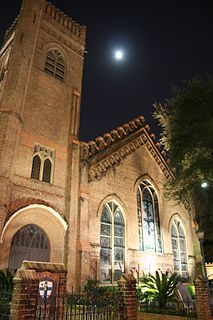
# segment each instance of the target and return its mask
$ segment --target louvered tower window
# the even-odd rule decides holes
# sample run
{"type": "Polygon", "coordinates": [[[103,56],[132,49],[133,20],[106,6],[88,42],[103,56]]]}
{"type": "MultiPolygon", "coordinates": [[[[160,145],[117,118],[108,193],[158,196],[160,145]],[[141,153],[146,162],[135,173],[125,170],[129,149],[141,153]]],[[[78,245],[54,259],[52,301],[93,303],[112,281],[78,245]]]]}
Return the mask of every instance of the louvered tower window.
{"type": "Polygon", "coordinates": [[[63,56],[58,49],[51,49],[47,54],[45,64],[45,69],[44,67],[45,72],[62,81],[64,80],[65,72],[65,62],[63,56]]]}
{"type": "Polygon", "coordinates": [[[34,154],[32,164],[31,178],[32,178],[43,181],[52,183],[53,177],[54,154],[54,151],[41,145],[37,144],[36,144],[34,148],[34,154]]]}

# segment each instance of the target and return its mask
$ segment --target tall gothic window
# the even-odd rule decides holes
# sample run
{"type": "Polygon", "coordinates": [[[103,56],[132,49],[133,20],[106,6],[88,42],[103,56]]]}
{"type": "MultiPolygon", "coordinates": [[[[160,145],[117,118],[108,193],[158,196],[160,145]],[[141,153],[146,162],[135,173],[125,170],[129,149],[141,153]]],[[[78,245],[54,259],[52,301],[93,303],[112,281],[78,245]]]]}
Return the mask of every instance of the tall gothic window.
{"type": "Polygon", "coordinates": [[[119,207],[114,201],[109,201],[104,207],[102,211],[101,220],[100,244],[101,248],[100,255],[100,281],[104,283],[112,283],[116,282],[124,271],[125,242],[125,228],[123,216],[119,207]]]}
{"type": "Polygon", "coordinates": [[[54,151],[38,144],[36,144],[34,148],[34,153],[32,165],[31,178],[32,178],[47,182],[52,182],[53,174],[54,153],[54,151]]]}
{"type": "Polygon", "coordinates": [[[139,184],[137,191],[137,201],[138,215],[139,237],[139,247],[141,251],[150,252],[162,253],[161,233],[160,228],[159,208],[157,195],[152,185],[146,180],[139,184]]]}
{"type": "Polygon", "coordinates": [[[65,62],[63,56],[58,49],[52,49],[50,50],[49,50],[46,57],[45,66],[44,70],[49,74],[58,79],[62,81],[64,80],[65,70],[65,62]]]}
{"type": "Polygon", "coordinates": [[[174,268],[174,272],[180,274],[183,278],[187,278],[188,276],[187,256],[186,251],[186,243],[184,231],[182,226],[180,222],[176,219],[175,219],[172,224],[171,231],[171,237],[173,254],[174,268]]]}

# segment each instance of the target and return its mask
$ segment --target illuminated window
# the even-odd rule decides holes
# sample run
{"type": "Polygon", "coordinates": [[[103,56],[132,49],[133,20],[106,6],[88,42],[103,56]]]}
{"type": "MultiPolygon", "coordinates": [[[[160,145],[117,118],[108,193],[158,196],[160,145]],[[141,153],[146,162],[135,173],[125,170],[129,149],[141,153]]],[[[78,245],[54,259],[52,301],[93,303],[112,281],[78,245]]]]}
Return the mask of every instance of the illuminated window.
{"type": "Polygon", "coordinates": [[[47,182],[52,182],[53,172],[54,155],[54,151],[38,144],[36,144],[34,148],[34,153],[32,165],[31,178],[32,178],[47,182]]]}
{"type": "Polygon", "coordinates": [[[61,53],[56,49],[51,49],[47,54],[45,64],[45,69],[44,67],[45,72],[62,81],[64,80],[65,70],[65,64],[64,59],[61,53]]]}
{"type": "Polygon", "coordinates": [[[155,191],[153,187],[149,182],[145,180],[139,184],[137,191],[137,201],[138,215],[139,237],[139,247],[141,251],[150,252],[162,253],[161,234],[160,227],[159,208],[157,196],[155,191]]]}
{"type": "Polygon", "coordinates": [[[188,276],[187,256],[186,251],[186,244],[184,231],[182,226],[180,222],[176,219],[175,219],[172,224],[171,231],[171,237],[173,254],[174,268],[174,272],[180,274],[183,278],[187,278],[188,276]]]}
{"type": "Polygon", "coordinates": [[[112,283],[116,282],[124,271],[125,242],[125,228],[123,216],[119,207],[115,202],[111,201],[105,205],[102,211],[101,220],[100,244],[101,248],[100,255],[100,281],[104,283],[112,283]]]}

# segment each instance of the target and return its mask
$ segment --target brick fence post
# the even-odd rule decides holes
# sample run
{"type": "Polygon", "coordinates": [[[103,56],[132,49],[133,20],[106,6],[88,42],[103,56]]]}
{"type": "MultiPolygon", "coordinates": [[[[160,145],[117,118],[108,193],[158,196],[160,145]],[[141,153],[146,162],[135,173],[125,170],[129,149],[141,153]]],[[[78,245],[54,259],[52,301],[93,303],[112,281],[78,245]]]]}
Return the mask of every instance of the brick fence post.
{"type": "Polygon", "coordinates": [[[130,320],[137,320],[137,308],[136,289],[136,279],[130,274],[126,274],[124,273],[118,281],[118,286],[120,295],[122,296],[124,305],[125,319],[130,320]]]}
{"type": "MultiPolygon", "coordinates": [[[[54,306],[57,319],[62,320],[64,317],[64,301],[66,293],[66,288],[67,272],[64,264],[56,263],[34,262],[24,261],[20,269],[16,273],[13,280],[14,282],[14,286],[11,305],[10,310],[10,320],[34,320],[36,312],[37,307],[44,308],[44,302],[39,293],[39,282],[47,281],[51,281],[53,285],[52,296],[52,301],[53,302],[49,301],[49,305],[56,304],[54,306]]],[[[51,301],[51,294],[49,298],[51,301]]],[[[48,315],[43,317],[48,317],[48,315]]]]}
{"type": "Polygon", "coordinates": [[[212,319],[211,315],[210,300],[208,288],[208,281],[204,279],[202,275],[198,275],[195,280],[194,283],[195,285],[196,301],[197,314],[198,320],[208,320],[212,319]]]}
{"type": "Polygon", "coordinates": [[[38,290],[39,281],[36,272],[33,270],[23,270],[19,269],[15,275],[13,280],[14,284],[11,307],[10,308],[10,320],[22,320],[26,319],[30,320],[34,320],[36,302],[38,290]]]}

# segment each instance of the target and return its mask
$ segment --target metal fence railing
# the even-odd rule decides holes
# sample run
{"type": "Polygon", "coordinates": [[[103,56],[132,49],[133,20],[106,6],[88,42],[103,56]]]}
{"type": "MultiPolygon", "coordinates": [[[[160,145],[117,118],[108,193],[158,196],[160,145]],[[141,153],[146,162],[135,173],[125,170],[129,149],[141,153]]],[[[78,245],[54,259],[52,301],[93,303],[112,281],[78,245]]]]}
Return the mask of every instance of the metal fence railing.
{"type": "Polygon", "coordinates": [[[118,295],[113,297],[103,296],[98,297],[90,296],[83,294],[79,295],[75,294],[68,294],[62,297],[58,296],[52,297],[51,303],[47,300],[42,304],[37,304],[35,312],[35,320],[54,320],[58,319],[60,313],[60,319],[67,320],[118,320],[122,320],[124,316],[124,308],[121,300],[118,295]]]}
{"type": "Polygon", "coordinates": [[[12,292],[4,290],[5,291],[0,291],[0,319],[3,320],[9,320],[10,312],[10,307],[12,299],[12,292]]]}

